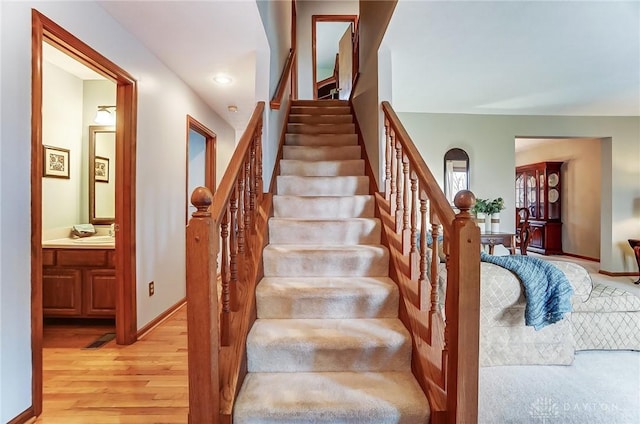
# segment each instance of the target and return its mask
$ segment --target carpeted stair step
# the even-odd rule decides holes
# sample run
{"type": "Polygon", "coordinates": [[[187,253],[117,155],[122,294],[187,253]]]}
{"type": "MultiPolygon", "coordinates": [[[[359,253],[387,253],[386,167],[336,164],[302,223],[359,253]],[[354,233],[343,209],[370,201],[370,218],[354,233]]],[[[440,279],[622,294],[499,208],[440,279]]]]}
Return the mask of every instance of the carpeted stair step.
{"type": "Polygon", "coordinates": [[[265,277],[258,284],[256,293],[257,299],[257,318],[295,319],[322,318],[330,317],[334,319],[347,318],[396,318],[398,313],[398,300],[399,296],[397,285],[387,277],[301,277],[297,278],[285,277],[265,277]]]}
{"type": "Polygon", "coordinates": [[[364,160],[360,159],[353,159],[349,160],[317,161],[285,160],[280,160],[280,175],[318,176],[347,176],[364,175],[364,160]]]}
{"type": "Polygon", "coordinates": [[[351,123],[341,124],[318,124],[310,125],[312,124],[289,123],[287,126],[287,133],[308,134],[355,134],[355,124],[351,123]]]}
{"type": "Polygon", "coordinates": [[[411,372],[363,372],[297,373],[248,373],[234,409],[234,424],[280,424],[337,423],[360,424],[423,424],[429,421],[430,411],[428,401],[411,372]]]}
{"type": "Polygon", "coordinates": [[[331,160],[352,160],[361,159],[361,147],[357,145],[349,146],[320,146],[316,147],[304,146],[291,146],[285,145],[283,148],[283,159],[288,160],[322,161],[331,160]]]}
{"type": "Polygon", "coordinates": [[[370,195],[344,196],[297,196],[277,195],[273,197],[274,209],[274,216],[284,218],[312,218],[323,219],[342,218],[373,217],[375,202],[374,197],[370,195]]]}
{"type": "Polygon", "coordinates": [[[289,123],[319,124],[338,124],[353,123],[353,119],[352,115],[313,115],[302,114],[298,115],[289,115],[289,123]]]}
{"type": "Polygon", "coordinates": [[[316,100],[300,99],[292,100],[292,106],[301,106],[324,107],[329,107],[340,106],[349,107],[349,103],[347,100],[333,99],[320,99],[316,100]]]}
{"type": "Polygon", "coordinates": [[[365,176],[338,176],[322,177],[292,176],[278,176],[276,181],[277,183],[277,195],[284,195],[311,196],[341,196],[364,195],[369,193],[369,179],[365,176]]]}
{"type": "Polygon", "coordinates": [[[324,106],[297,106],[293,104],[289,113],[295,115],[299,114],[314,115],[340,115],[344,114],[349,115],[351,114],[351,110],[349,106],[332,106],[328,107],[324,106]]]}
{"type": "Polygon", "coordinates": [[[358,138],[356,134],[332,134],[330,135],[326,134],[285,134],[285,145],[290,146],[354,146],[358,144],[358,138]]]}
{"type": "Polygon", "coordinates": [[[411,343],[410,334],[398,318],[378,319],[262,319],[256,320],[247,338],[247,350],[248,372],[284,372],[361,371],[410,371],[411,343]]]}
{"type": "Polygon", "coordinates": [[[364,276],[373,277],[388,276],[388,268],[389,254],[387,248],[381,245],[276,245],[270,244],[265,247],[263,252],[264,276],[269,277],[273,276],[282,277],[329,277],[342,276],[349,277],[356,276],[360,277],[364,276]]]}
{"type": "Polygon", "coordinates": [[[269,223],[269,243],[274,244],[342,244],[352,245],[359,244],[380,244],[381,230],[380,220],[373,218],[357,218],[334,220],[300,219],[295,218],[270,218],[269,223]]]}

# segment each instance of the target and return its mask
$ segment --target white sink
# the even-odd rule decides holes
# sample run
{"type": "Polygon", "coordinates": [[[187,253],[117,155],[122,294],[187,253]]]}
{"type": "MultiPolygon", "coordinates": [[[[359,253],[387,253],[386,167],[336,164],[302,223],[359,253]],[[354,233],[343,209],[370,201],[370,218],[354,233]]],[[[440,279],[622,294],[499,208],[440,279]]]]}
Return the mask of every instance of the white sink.
{"type": "Polygon", "coordinates": [[[85,244],[115,244],[115,238],[111,236],[106,235],[104,236],[93,236],[82,238],[74,239],[72,243],[85,244]]]}

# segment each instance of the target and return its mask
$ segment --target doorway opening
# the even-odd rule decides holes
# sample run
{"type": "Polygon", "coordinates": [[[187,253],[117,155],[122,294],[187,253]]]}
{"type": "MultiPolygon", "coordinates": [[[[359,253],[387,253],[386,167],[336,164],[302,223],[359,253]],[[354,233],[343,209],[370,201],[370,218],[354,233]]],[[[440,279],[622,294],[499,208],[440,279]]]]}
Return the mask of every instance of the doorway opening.
{"type": "Polygon", "coordinates": [[[351,92],[354,75],[357,71],[357,57],[358,53],[357,38],[357,25],[358,19],[357,15],[312,15],[312,49],[313,93],[314,99],[349,99],[351,92]]]}
{"type": "Polygon", "coordinates": [[[186,207],[186,223],[188,223],[189,218],[196,209],[191,203],[190,198],[193,191],[199,186],[203,186],[208,188],[212,194],[215,192],[216,180],[216,134],[209,129],[204,125],[191,116],[187,114],[187,135],[186,140],[187,156],[186,207]]]}
{"type": "MultiPolygon", "coordinates": [[[[133,344],[137,338],[135,274],[135,150],[137,88],[135,80],[126,72],[38,11],[32,9],[32,66],[31,209],[31,302],[32,390],[33,412],[36,416],[41,414],[43,399],[43,264],[51,260],[50,254],[44,255],[42,246],[43,228],[42,220],[43,214],[42,208],[43,180],[45,162],[43,140],[43,55],[45,43],[76,60],[114,83],[116,87],[116,102],[112,107],[116,116],[114,156],[115,198],[113,228],[117,253],[111,258],[115,272],[115,298],[115,335],[117,344],[133,344]]],[[[104,282],[105,276],[99,272],[87,272],[98,288],[104,282]]],[[[68,159],[72,153],[61,150],[60,157],[68,159]]],[[[66,174],[64,164],[60,173],[66,174]]]]}

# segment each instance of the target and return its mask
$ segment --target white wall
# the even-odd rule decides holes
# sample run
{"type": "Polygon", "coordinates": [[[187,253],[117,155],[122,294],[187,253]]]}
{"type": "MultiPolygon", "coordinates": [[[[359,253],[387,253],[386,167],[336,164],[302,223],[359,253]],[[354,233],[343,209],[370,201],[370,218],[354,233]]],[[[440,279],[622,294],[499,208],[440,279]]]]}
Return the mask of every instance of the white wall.
{"type": "MultiPolygon", "coordinates": [[[[551,116],[513,116],[397,113],[438,181],[442,185],[443,173],[443,155],[449,148],[460,147],[470,155],[470,188],[477,197],[487,198],[504,197],[506,210],[514,210],[514,174],[515,164],[514,139],[519,136],[541,138],[566,137],[599,138],[605,139],[601,144],[601,239],[600,243],[601,269],[608,272],[636,272],[636,265],[626,239],[640,237],[640,220],[633,210],[640,196],[640,117],[573,117],[551,116]]],[[[512,229],[515,224],[515,217],[510,213],[501,218],[501,224],[512,229]]]]}
{"type": "MultiPolygon", "coordinates": [[[[289,104],[290,84],[288,84],[279,110],[270,110],[269,101],[274,95],[287,58],[291,47],[291,19],[292,11],[290,1],[278,1],[258,0],[257,4],[269,45],[270,54],[267,65],[262,67],[268,70],[268,85],[267,90],[265,110],[266,116],[263,131],[263,191],[268,191],[273,174],[280,137],[289,104]]],[[[257,75],[263,75],[259,71],[257,75]]]]}
{"type": "Polygon", "coordinates": [[[218,166],[225,168],[229,157],[234,141],[234,130],[214,113],[176,76],[138,41],[128,33],[95,2],[2,2],[0,33],[1,68],[0,143],[0,251],[1,255],[0,282],[1,345],[0,384],[0,421],[6,422],[31,406],[30,294],[30,211],[31,65],[31,8],[34,7],[132,75],[138,82],[138,96],[136,214],[137,227],[136,254],[138,328],[142,327],[185,296],[184,229],[184,204],[186,185],[186,115],[190,114],[217,134],[218,148],[218,166]],[[155,280],[156,294],[147,298],[147,282],[155,280]]]}
{"type": "MultiPolygon", "coordinates": [[[[389,99],[384,97],[379,97],[379,79],[378,68],[379,62],[378,51],[383,37],[396,5],[396,1],[375,1],[361,0],[359,25],[360,37],[360,49],[359,56],[360,76],[353,94],[353,105],[360,127],[366,148],[366,152],[374,173],[377,169],[376,180],[379,190],[383,189],[381,185],[381,171],[383,167],[381,160],[384,155],[383,147],[384,143],[381,138],[380,128],[384,122],[381,117],[380,101],[389,99]]],[[[390,76],[389,68],[383,67],[383,76],[390,76]]],[[[386,86],[382,92],[387,93],[386,86]]],[[[385,85],[380,80],[380,86],[385,85]]]]}
{"type": "Polygon", "coordinates": [[[518,166],[545,161],[559,161],[563,162],[561,170],[562,244],[563,252],[590,258],[600,259],[600,245],[601,195],[600,191],[601,171],[600,139],[555,139],[515,152],[515,165],[518,166]]]}
{"type": "Polygon", "coordinates": [[[42,66],[43,84],[42,129],[42,145],[61,148],[69,150],[69,179],[46,177],[42,178],[42,220],[43,232],[50,229],[61,227],[69,227],[82,221],[80,209],[87,204],[81,204],[82,182],[82,157],[87,152],[83,149],[82,138],[83,91],[83,81],[71,74],[48,62],[44,61],[42,66]]]}
{"type": "Polygon", "coordinates": [[[298,77],[298,97],[301,99],[313,99],[313,89],[314,85],[313,80],[312,55],[312,15],[359,15],[359,4],[358,0],[346,0],[342,1],[326,0],[297,1],[297,29],[297,37],[298,77]]]}

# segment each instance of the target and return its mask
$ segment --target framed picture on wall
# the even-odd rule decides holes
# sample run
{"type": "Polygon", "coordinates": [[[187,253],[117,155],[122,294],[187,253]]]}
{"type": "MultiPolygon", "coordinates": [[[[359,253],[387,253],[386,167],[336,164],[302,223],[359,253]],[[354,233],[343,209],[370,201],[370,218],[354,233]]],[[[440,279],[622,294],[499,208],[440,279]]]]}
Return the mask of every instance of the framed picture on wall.
{"type": "Polygon", "coordinates": [[[95,182],[109,182],[109,158],[99,156],[95,156],[95,163],[94,167],[95,171],[95,182]]]}
{"type": "Polygon", "coordinates": [[[43,176],[46,177],[62,178],[69,179],[70,175],[69,168],[70,168],[69,159],[70,151],[67,149],[43,145],[44,159],[43,161],[44,165],[44,169],[43,176]]]}

